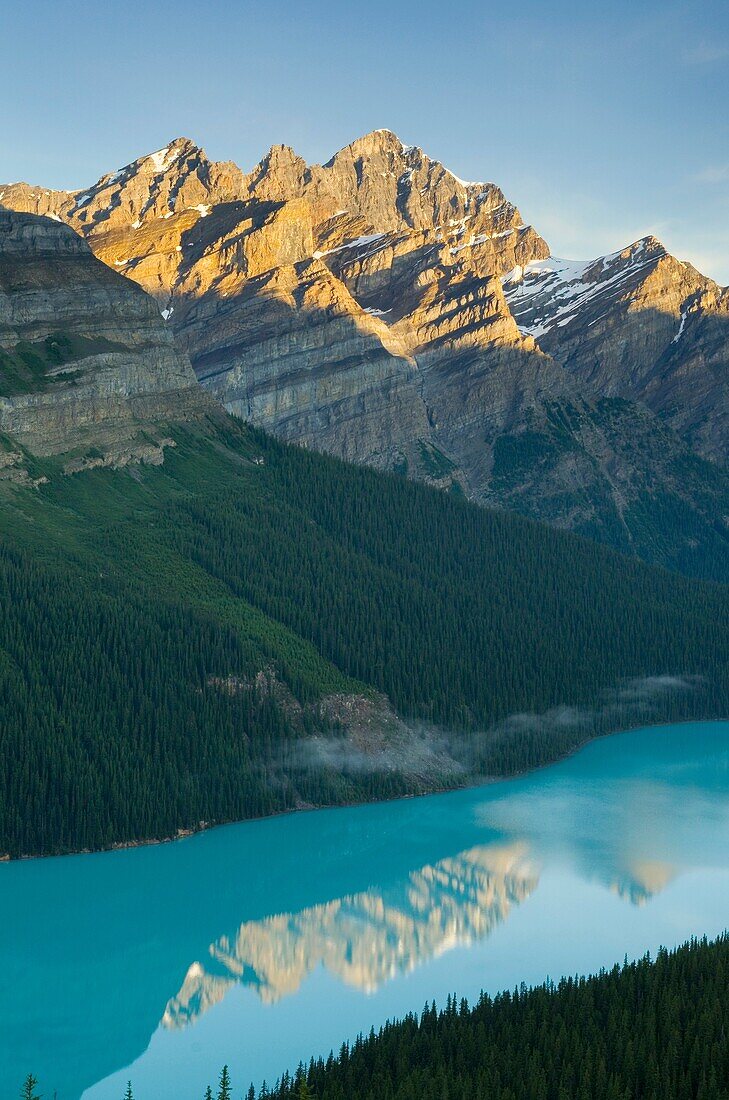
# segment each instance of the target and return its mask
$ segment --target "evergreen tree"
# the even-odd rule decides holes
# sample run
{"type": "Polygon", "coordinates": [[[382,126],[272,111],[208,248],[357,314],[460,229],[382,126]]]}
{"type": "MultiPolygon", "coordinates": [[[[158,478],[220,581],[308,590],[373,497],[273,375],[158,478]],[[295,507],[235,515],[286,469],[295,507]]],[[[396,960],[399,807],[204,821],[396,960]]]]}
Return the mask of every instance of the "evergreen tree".
{"type": "Polygon", "coordinates": [[[231,1100],[232,1089],[228,1068],[225,1064],[221,1071],[220,1076],[217,1096],[217,1100],[231,1100]]]}
{"type": "Polygon", "coordinates": [[[650,1100],[729,1100],[729,933],[712,943],[694,940],[672,952],[661,951],[654,962],[649,956],[588,978],[569,978],[532,989],[522,986],[492,998],[482,995],[474,1009],[451,998],[442,1012],[427,1004],[421,1016],[410,1015],[342,1048],[338,1057],[319,1059],[293,1077],[285,1074],[266,1096],[271,1100],[297,1100],[314,1095],[326,1100],[502,1100],[625,1100],[630,1096],[650,1100]]]}
{"type": "Polygon", "coordinates": [[[42,1100],[36,1089],[38,1085],[38,1080],[34,1075],[29,1073],[24,1082],[21,1091],[21,1100],[42,1100]]]}

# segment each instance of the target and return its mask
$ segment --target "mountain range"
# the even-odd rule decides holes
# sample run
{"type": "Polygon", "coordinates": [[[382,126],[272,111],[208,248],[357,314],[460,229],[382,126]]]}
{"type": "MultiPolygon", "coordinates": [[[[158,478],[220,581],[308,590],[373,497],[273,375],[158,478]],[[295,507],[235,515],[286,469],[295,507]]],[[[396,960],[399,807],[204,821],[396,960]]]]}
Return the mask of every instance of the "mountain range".
{"type": "Polygon", "coordinates": [[[729,700],[729,588],[726,525],[729,495],[721,447],[721,317],[726,294],[648,241],[588,266],[559,262],[494,185],[466,184],[387,131],[377,131],[316,168],[278,146],[248,176],[179,141],[76,194],[0,186],[0,785],[0,853],[10,856],[109,847],[292,808],[416,793],[528,769],[571,750],[589,735],[642,722],[722,716],[729,700]],[[689,366],[703,378],[673,416],[657,406],[656,378],[680,385],[689,366]],[[679,310],[672,328],[654,304],[633,320],[641,296],[679,310]],[[621,330],[647,365],[628,373],[621,330]],[[700,295],[688,305],[677,271],[700,295]]]}
{"type": "MultiPolygon", "coordinates": [[[[171,332],[206,393],[236,416],[288,440],[354,461],[407,474],[485,504],[519,512],[597,539],[654,563],[723,581],[729,574],[729,293],[647,237],[610,256],[583,263],[554,260],[544,240],[493,183],[467,183],[387,130],[377,130],[345,147],[325,165],[309,165],[287,146],[274,146],[251,172],[211,159],[186,138],[107,174],[83,191],[54,191],[25,184],[0,185],[0,204],[70,225],[103,263],[153,295],[166,324],[154,339],[169,343],[171,332]]],[[[120,446],[101,443],[94,448],[112,462],[120,446]]],[[[187,376],[185,402],[199,409],[187,376]]]]}

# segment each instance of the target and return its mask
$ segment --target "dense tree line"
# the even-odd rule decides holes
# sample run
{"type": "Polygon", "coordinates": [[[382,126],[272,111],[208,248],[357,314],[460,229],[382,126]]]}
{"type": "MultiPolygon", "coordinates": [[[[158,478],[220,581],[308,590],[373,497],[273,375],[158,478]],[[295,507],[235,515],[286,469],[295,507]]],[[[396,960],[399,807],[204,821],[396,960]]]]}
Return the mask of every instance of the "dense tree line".
{"type": "Polygon", "coordinates": [[[206,436],[181,430],[163,466],[62,477],[49,465],[47,486],[2,497],[0,510],[0,853],[59,852],[176,834],[179,830],[293,807],[397,795],[435,784],[390,771],[341,773],[303,761],[297,743],[320,727],[315,702],[328,691],[384,692],[404,716],[450,726],[469,745],[471,771],[504,774],[547,761],[579,743],[586,731],[570,725],[483,733],[512,712],[541,711],[562,703],[600,708],[605,689],[631,678],[670,673],[702,677],[695,691],[668,693],[652,718],[724,716],[729,712],[729,588],[683,579],[518,517],[484,510],[433,490],[293,448],[231,422],[206,436]],[[285,694],[255,684],[261,669],[272,669],[285,694]]]}
{"type": "Polygon", "coordinates": [[[198,825],[264,815],[291,808],[303,801],[329,803],[403,794],[412,788],[396,776],[366,777],[358,786],[333,773],[287,765],[287,746],[312,732],[315,721],[305,709],[293,715],[269,691],[254,684],[261,664],[250,657],[236,632],[211,618],[164,601],[155,602],[128,585],[91,585],[87,575],[30,561],[26,554],[0,548],[0,787],[0,851],[14,855],[95,849],[152,837],[169,837],[198,825]],[[220,682],[235,671],[237,686],[230,691],[220,682]]]}
{"type": "Polygon", "coordinates": [[[453,996],[439,1013],[435,1005],[344,1046],[337,1057],[317,1061],[259,1094],[259,1100],[419,1100],[605,1100],[725,1100],[729,1095],[729,936],[711,943],[694,941],[671,952],[661,950],[654,962],[647,957],[589,978],[569,978],[529,990],[524,987],[492,997],[483,995],[473,1009],[453,996]]]}
{"type": "Polygon", "coordinates": [[[174,835],[178,829],[203,821],[272,811],[282,806],[282,799],[269,789],[262,760],[290,730],[284,714],[269,698],[248,690],[229,698],[207,684],[207,670],[241,668],[240,647],[233,632],[171,605],[150,605],[127,591],[96,591],[69,570],[52,570],[29,563],[25,556],[0,550],[0,715],[0,844],[12,854],[102,847],[121,840],[174,835]]]}

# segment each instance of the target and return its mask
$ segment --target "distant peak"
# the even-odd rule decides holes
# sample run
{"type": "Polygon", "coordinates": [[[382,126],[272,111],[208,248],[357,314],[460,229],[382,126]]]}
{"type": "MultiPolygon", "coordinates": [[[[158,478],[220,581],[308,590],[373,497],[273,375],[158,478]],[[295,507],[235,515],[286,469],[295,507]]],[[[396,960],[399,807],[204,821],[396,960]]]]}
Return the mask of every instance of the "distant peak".
{"type": "Polygon", "coordinates": [[[189,138],[184,136],[180,136],[169,142],[168,148],[176,148],[174,149],[185,147],[199,148],[196,142],[189,138]]]}
{"type": "Polygon", "coordinates": [[[177,137],[167,145],[143,156],[137,161],[132,163],[139,164],[151,162],[156,172],[165,172],[182,154],[201,153],[200,147],[190,139],[185,137],[177,137]]]}
{"type": "Polygon", "coordinates": [[[303,160],[295,150],[290,146],[286,144],[273,144],[260,163],[272,166],[275,165],[304,163],[303,160]]]}
{"type": "Polygon", "coordinates": [[[283,201],[299,193],[307,170],[306,162],[296,152],[292,147],[284,144],[271,145],[269,150],[245,179],[249,192],[254,193],[260,199],[269,199],[277,201],[283,201]]]}

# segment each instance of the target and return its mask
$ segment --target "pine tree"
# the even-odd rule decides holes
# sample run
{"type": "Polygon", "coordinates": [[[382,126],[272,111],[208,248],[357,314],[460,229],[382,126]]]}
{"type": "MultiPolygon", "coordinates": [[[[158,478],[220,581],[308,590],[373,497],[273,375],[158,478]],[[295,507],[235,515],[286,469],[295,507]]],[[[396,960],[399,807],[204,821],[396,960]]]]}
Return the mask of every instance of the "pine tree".
{"type": "Polygon", "coordinates": [[[217,1098],[217,1100],[231,1100],[231,1095],[232,1091],[230,1077],[227,1065],[224,1065],[220,1075],[217,1098]]]}
{"type": "Polygon", "coordinates": [[[28,1074],[22,1087],[21,1094],[21,1100],[42,1100],[36,1090],[38,1079],[32,1074],[28,1074]]]}
{"type": "Polygon", "coordinates": [[[211,1087],[212,1086],[208,1085],[205,1092],[204,1096],[204,1100],[213,1100],[213,1096],[211,1087]]]}
{"type": "Polygon", "coordinates": [[[124,1100],[134,1100],[132,1086],[130,1079],[127,1083],[127,1085],[124,1096],[124,1100]]]}

